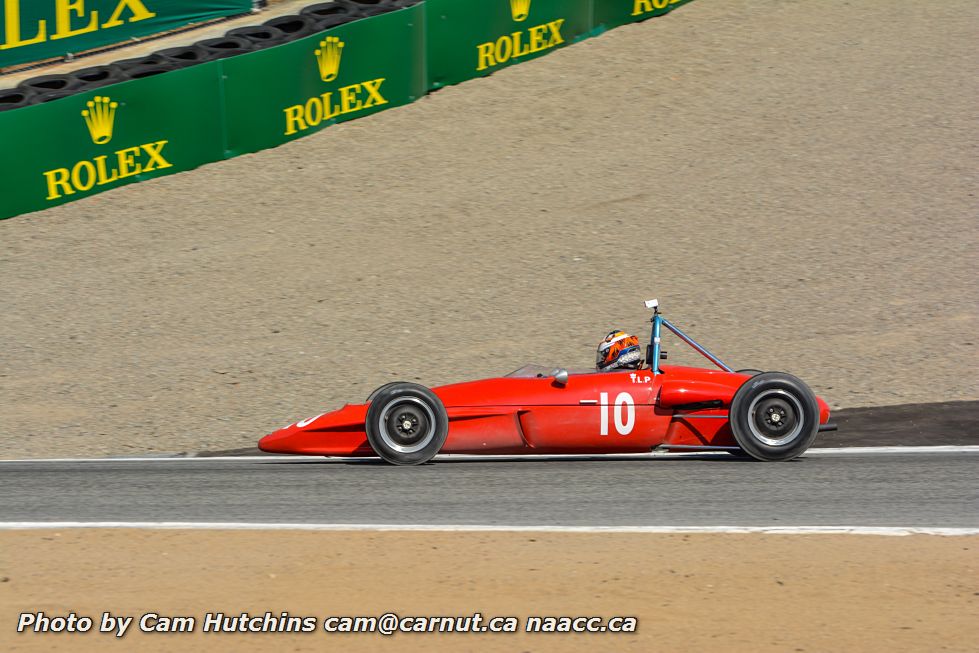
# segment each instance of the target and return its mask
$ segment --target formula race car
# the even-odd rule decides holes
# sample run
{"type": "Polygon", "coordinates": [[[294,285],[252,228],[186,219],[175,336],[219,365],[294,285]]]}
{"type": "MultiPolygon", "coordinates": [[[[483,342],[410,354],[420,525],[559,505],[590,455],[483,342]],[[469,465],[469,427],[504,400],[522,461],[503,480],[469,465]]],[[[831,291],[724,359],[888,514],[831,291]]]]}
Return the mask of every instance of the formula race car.
{"type": "Polygon", "coordinates": [[[604,454],[660,451],[724,451],[765,461],[783,461],[798,457],[810,447],[819,431],[836,430],[829,422],[829,408],[803,381],[787,373],[733,370],[660,314],[656,299],[644,303],[653,311],[651,340],[644,359],[631,368],[611,371],[575,370],[528,365],[504,377],[429,388],[413,383],[391,382],[378,388],[363,402],[297,422],[262,438],[258,447],[265,452],[331,456],[376,456],[396,465],[415,465],[429,461],[437,454],[604,454]],[[662,365],[661,330],[665,327],[717,366],[719,370],[662,365]]]}

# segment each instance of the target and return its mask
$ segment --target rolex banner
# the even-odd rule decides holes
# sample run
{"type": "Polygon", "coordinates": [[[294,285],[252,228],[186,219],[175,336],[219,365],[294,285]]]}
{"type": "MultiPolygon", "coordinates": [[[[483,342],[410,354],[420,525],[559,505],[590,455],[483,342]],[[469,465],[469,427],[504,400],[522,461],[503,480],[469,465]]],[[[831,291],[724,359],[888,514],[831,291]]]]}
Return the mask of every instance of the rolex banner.
{"type": "Polygon", "coordinates": [[[144,79],[130,81],[28,108],[0,113],[0,139],[4,153],[0,160],[0,218],[42,209],[137,181],[194,167],[223,158],[221,103],[218,81],[220,74],[218,61],[144,79]]]}
{"type": "Polygon", "coordinates": [[[610,29],[627,23],[639,21],[665,14],[677,7],[691,0],[595,0],[594,25],[600,29],[610,29]]]}
{"type": "Polygon", "coordinates": [[[0,0],[0,68],[22,63],[37,61],[123,42],[133,38],[168,31],[184,25],[251,11],[253,0],[0,0]]]}
{"type": "MultiPolygon", "coordinates": [[[[641,20],[666,12],[688,0],[426,0],[413,6],[344,24],[302,39],[232,57],[107,86],[39,104],[0,112],[0,219],[47,208],[124,185],[283,144],[335,124],[408,103],[441,86],[492,73],[508,65],[540,56],[615,25],[641,20]]],[[[61,12],[30,24],[25,10],[13,30],[9,17],[27,2],[0,0],[6,6],[8,43],[43,34],[48,38],[68,23],[77,28],[78,15],[99,26],[179,4],[176,0],[114,0],[106,5],[98,0],[50,0],[61,12]]],[[[217,7],[221,2],[184,3],[217,7]]],[[[48,0],[37,0],[31,7],[47,6],[48,0]]]]}
{"type": "Polygon", "coordinates": [[[425,94],[424,43],[423,4],[346,24],[314,36],[256,53],[223,60],[225,104],[228,156],[265,149],[312,133],[335,123],[365,116],[391,107],[410,103],[425,94]]]}
{"type": "Polygon", "coordinates": [[[282,46],[104,87],[98,90],[0,114],[0,142],[6,155],[0,158],[0,219],[46,208],[140,180],[198,167],[203,164],[279,145],[334,124],[414,101],[425,93],[423,5],[358,21],[282,46]]]}
{"type": "Polygon", "coordinates": [[[427,11],[427,49],[430,84],[432,89],[489,74],[507,65],[541,56],[591,33],[593,3],[613,3],[617,0],[425,0],[427,11]]]}

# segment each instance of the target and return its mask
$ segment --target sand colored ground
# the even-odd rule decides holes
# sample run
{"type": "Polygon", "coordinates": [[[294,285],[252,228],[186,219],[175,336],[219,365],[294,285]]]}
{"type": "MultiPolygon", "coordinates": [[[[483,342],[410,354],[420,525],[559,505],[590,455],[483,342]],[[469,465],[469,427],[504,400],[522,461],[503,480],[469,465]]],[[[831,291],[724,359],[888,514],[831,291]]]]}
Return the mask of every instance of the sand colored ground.
{"type": "MultiPolygon", "coordinates": [[[[366,396],[376,386],[396,378],[433,385],[508,372],[527,362],[588,366],[598,341],[613,326],[648,334],[641,299],[658,295],[670,316],[735,366],[783,370],[802,376],[835,407],[979,398],[977,285],[975,33],[979,4],[972,2],[700,0],[661,18],[610,32],[530,63],[436,93],[418,103],[330,129],[287,146],[97,196],[70,205],[0,223],[0,443],[6,456],[92,455],[246,447],[275,427],[366,396]]],[[[701,362],[668,344],[673,361],[701,362]]]]}
{"type": "Polygon", "coordinates": [[[489,533],[290,533],[85,530],[0,532],[0,647],[8,651],[327,650],[364,651],[715,651],[757,653],[780,651],[858,651],[867,652],[974,651],[979,636],[979,537],[935,537],[489,533]],[[340,636],[317,631],[311,634],[128,634],[121,642],[104,635],[17,635],[17,616],[22,611],[99,616],[103,611],[138,616],[148,612],[202,618],[208,612],[263,614],[267,611],[322,618],[333,615],[470,615],[499,616],[564,615],[637,616],[640,624],[636,634],[548,634],[340,636]]]}

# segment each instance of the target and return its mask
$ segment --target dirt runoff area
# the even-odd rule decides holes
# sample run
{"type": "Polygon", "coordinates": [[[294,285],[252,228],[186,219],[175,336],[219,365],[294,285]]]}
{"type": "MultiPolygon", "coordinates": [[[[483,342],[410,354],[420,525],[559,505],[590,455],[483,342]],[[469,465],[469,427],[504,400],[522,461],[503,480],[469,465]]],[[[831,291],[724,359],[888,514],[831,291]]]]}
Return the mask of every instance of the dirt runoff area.
{"type": "MultiPolygon", "coordinates": [[[[700,0],[659,19],[618,29],[533,62],[442,91],[415,104],[327,130],[292,144],[0,223],[0,440],[5,456],[45,457],[245,448],[276,427],[365,397],[388,380],[408,380],[433,385],[506,373],[528,362],[590,366],[598,341],[613,327],[649,335],[641,300],[657,295],[669,316],[735,366],[788,371],[805,379],[836,408],[979,398],[976,192],[977,2],[700,0]]],[[[671,362],[701,362],[672,343],[671,362]]]]}
{"type": "MultiPolygon", "coordinates": [[[[715,651],[757,653],[772,651],[861,651],[865,652],[972,651],[979,640],[979,537],[814,535],[800,536],[719,534],[387,533],[65,530],[0,533],[4,554],[0,571],[0,643],[5,651],[86,650],[336,650],[569,651],[715,651]],[[518,617],[521,631],[530,616],[567,616],[634,617],[639,624],[633,633],[457,633],[333,634],[323,630],[329,616],[381,616],[389,611],[401,617],[446,616],[518,617]],[[16,633],[20,614],[25,612],[54,617],[74,614],[93,618],[96,631],[103,613],[135,617],[123,639],[95,632],[70,634],[16,633]],[[316,618],[313,633],[203,633],[206,614],[220,612],[229,617],[283,615],[316,618]],[[140,632],[139,620],[150,612],[165,618],[194,617],[194,630],[180,633],[140,632]]],[[[150,616],[143,625],[156,628],[162,621],[150,616]]]]}

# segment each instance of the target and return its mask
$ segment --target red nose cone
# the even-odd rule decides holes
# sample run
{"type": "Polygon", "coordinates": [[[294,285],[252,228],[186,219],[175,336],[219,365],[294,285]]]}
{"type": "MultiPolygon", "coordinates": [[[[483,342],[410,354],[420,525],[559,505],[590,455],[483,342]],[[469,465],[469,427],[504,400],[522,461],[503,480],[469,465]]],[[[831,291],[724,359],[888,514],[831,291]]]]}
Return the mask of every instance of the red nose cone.
{"type": "Polygon", "coordinates": [[[286,443],[293,428],[291,426],[276,431],[261,438],[258,444],[258,448],[262,451],[272,453],[289,453],[290,449],[286,443]]]}

